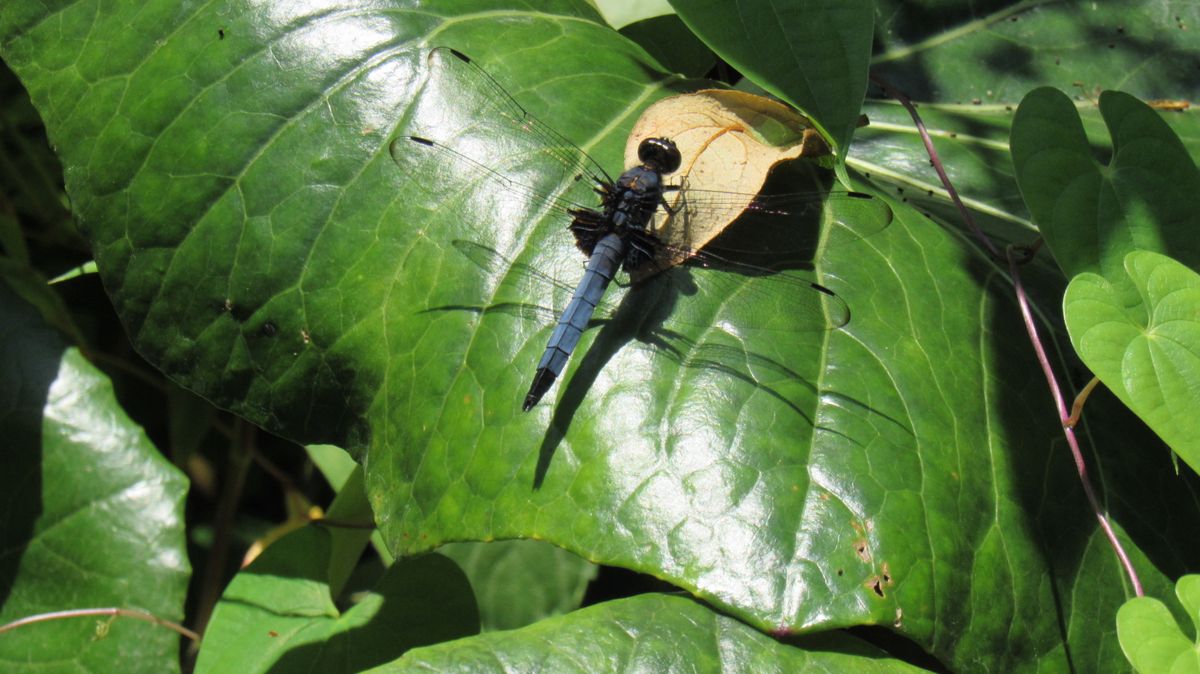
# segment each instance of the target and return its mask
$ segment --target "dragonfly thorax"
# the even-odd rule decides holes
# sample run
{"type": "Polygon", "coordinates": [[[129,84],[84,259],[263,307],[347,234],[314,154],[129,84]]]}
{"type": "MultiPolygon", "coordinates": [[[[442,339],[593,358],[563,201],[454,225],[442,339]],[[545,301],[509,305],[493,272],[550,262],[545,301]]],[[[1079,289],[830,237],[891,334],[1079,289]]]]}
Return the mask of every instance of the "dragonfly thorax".
{"type": "Polygon", "coordinates": [[[599,242],[607,235],[614,235],[619,238],[621,266],[630,271],[639,267],[655,257],[657,253],[657,239],[646,230],[653,215],[663,201],[663,184],[661,174],[653,165],[643,165],[626,170],[615,182],[602,181],[596,190],[601,198],[600,209],[576,209],[571,212],[574,218],[570,227],[576,239],[577,247],[590,258],[599,242]]]}
{"type": "Polygon", "coordinates": [[[621,234],[628,230],[645,231],[646,227],[662,200],[663,188],[660,172],[646,166],[631,168],[623,173],[617,181],[611,198],[604,199],[603,207],[606,217],[611,219],[614,233],[621,234]]]}

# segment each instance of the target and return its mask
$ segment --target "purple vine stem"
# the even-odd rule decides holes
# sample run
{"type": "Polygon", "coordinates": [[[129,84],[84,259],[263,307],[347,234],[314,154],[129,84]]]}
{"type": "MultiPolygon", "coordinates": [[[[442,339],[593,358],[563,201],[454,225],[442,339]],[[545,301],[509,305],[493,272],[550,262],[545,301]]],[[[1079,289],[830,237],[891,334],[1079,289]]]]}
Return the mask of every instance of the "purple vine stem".
{"type": "Polygon", "coordinates": [[[196,643],[201,639],[199,634],[177,623],[163,619],[147,611],[136,609],[113,607],[76,609],[42,613],[25,617],[0,626],[0,634],[25,626],[38,623],[72,618],[96,616],[129,617],[161,626],[176,632],[196,643]]]}
{"type": "Polygon", "coordinates": [[[1040,339],[1029,306],[1028,299],[1020,279],[1019,269],[1020,263],[1013,255],[1012,247],[1008,247],[1007,254],[1014,288],[1027,333],[1054,399],[1064,433],[1072,454],[1077,472],[1087,499],[1100,526],[1104,532],[1126,572],[1138,597],[1144,596],[1143,587],[1130,559],[1124,550],[1101,507],[1087,473],[1087,467],[1073,427],[1068,424],[1070,416],[1053,370],[1040,339]]]}
{"type": "Polygon", "coordinates": [[[1019,265],[1032,260],[1032,255],[1018,258],[1012,246],[1007,247],[1003,256],[991,240],[979,227],[959,197],[944,169],[939,156],[914,104],[901,92],[880,76],[873,74],[869,78],[903,106],[909,113],[922,140],[934,168],[965,223],[983,248],[996,260],[1007,259],[1016,297],[1030,341],[1047,382],[1058,412],[1061,425],[1073,458],[1080,482],[1093,513],[1127,575],[1137,597],[1144,596],[1143,587],[1130,559],[1116,535],[1092,487],[1083,455],[1073,428],[1068,425],[1069,415],[1062,393],[1036,328],[1019,272],[1019,265]]]}

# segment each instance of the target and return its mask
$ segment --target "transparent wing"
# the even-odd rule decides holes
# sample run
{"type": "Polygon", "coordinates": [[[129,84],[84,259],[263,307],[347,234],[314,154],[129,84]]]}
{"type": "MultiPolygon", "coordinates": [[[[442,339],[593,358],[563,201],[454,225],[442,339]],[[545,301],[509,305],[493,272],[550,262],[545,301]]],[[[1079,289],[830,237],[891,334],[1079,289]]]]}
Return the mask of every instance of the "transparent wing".
{"type": "Polygon", "coordinates": [[[427,57],[428,78],[413,106],[403,134],[392,143],[391,154],[404,171],[421,181],[426,189],[462,192],[464,188],[478,186],[476,191],[516,206],[523,202],[535,208],[548,207],[563,213],[572,208],[593,207],[598,201],[592,191],[601,181],[612,182],[608,174],[594,160],[564,136],[528,113],[499,83],[466,56],[448,47],[432,48],[427,57]]]}
{"type": "MultiPolygon", "coordinates": [[[[743,330],[827,330],[845,325],[849,319],[849,309],[844,300],[828,289],[813,282],[803,270],[776,271],[707,253],[690,261],[687,266],[666,271],[645,283],[661,283],[674,306],[670,319],[703,328],[725,320],[743,330]],[[684,296],[702,296],[712,299],[697,310],[696,303],[682,300],[684,296]],[[708,313],[715,308],[718,314],[708,313]]],[[[560,296],[571,293],[578,279],[561,279],[541,271],[530,265],[509,259],[494,249],[472,241],[455,240],[452,245],[473,263],[491,275],[506,274],[509,282],[530,290],[534,296],[549,296],[555,288],[560,296]]],[[[553,311],[532,305],[502,300],[493,305],[473,307],[483,312],[494,311],[553,321],[557,319],[553,311]]],[[[607,298],[598,306],[594,322],[606,320],[616,308],[607,298]]]]}
{"type": "MultiPolygon", "coordinates": [[[[472,224],[517,227],[547,213],[561,215],[564,227],[572,209],[596,208],[600,200],[593,190],[601,183],[612,179],[597,162],[557,131],[528,113],[497,81],[466,56],[450,48],[437,47],[427,54],[428,77],[403,135],[392,142],[391,153],[398,165],[427,191],[435,193],[434,202],[462,212],[472,224]]],[[[733,220],[767,224],[754,227],[762,240],[783,221],[793,228],[789,236],[772,238],[772,251],[791,246],[795,257],[813,251],[820,213],[841,211],[840,203],[855,205],[853,216],[833,219],[843,240],[868,236],[885,227],[892,217],[886,205],[861,193],[821,190],[760,194],[693,189],[683,177],[677,190],[666,195],[674,214],[660,210],[652,227],[663,246],[657,271],[692,257],[733,220]]],[[[756,266],[770,266],[762,260],[745,259],[756,266]]]]}
{"type": "Polygon", "coordinates": [[[745,204],[741,213],[745,214],[787,218],[806,217],[830,207],[847,210],[841,217],[854,221],[856,230],[865,237],[880,231],[888,225],[892,218],[891,209],[882,201],[862,192],[827,190],[818,190],[770,194],[751,194],[687,188],[686,183],[682,190],[682,202],[686,208],[699,211],[722,210],[730,206],[745,204]]]}
{"type": "Polygon", "coordinates": [[[703,258],[714,251],[718,258],[733,258],[757,267],[776,268],[781,261],[802,262],[810,260],[819,243],[818,233],[827,231],[828,244],[844,245],[880,232],[890,224],[893,214],[887,203],[863,193],[848,191],[815,191],[756,195],[706,190],[691,190],[685,187],[672,211],[654,222],[655,232],[664,246],[656,270],[696,257],[703,258]]]}
{"type": "MultiPolygon", "coordinates": [[[[702,312],[704,307],[718,307],[718,314],[687,317],[690,302],[676,308],[683,322],[718,325],[724,322],[732,330],[771,330],[794,331],[838,328],[850,321],[850,310],[845,300],[815,281],[813,270],[818,249],[824,245],[850,245],[887,227],[894,214],[884,201],[856,192],[798,192],[757,196],[734,223],[694,247],[692,238],[680,244],[663,243],[660,260],[680,261],[693,270],[697,295],[708,296],[711,301],[693,303],[702,312]]],[[[704,208],[733,201],[740,204],[745,195],[710,191],[696,191],[682,196],[692,210],[681,213],[685,227],[689,216],[698,213],[704,218],[704,208]]]]}
{"type": "MultiPolygon", "coordinates": [[[[564,230],[570,210],[597,206],[596,185],[611,181],[609,174],[576,145],[526,111],[500,84],[463,54],[448,48],[435,48],[427,55],[429,77],[413,108],[404,134],[392,143],[391,152],[398,165],[426,190],[438,193],[433,203],[470,212],[472,226],[519,227],[548,212],[563,215],[564,230]]],[[[739,319],[747,327],[771,329],[781,314],[792,318],[789,329],[826,329],[843,325],[850,316],[845,302],[810,279],[811,255],[816,250],[822,222],[840,224],[856,238],[881,230],[892,218],[886,204],[859,193],[814,191],[759,195],[688,188],[685,178],[671,213],[661,212],[662,219],[685,232],[683,239],[660,236],[663,255],[702,268],[722,270],[717,274],[665,273],[658,282],[670,283],[676,294],[710,293],[714,299],[697,312],[680,307],[680,321],[707,326],[721,317],[695,315],[712,307],[745,308],[739,319]],[[720,221],[719,232],[733,219],[739,223],[713,240],[689,238],[686,231],[701,220],[720,221]]],[[[506,258],[483,246],[459,241],[454,245],[481,267],[498,276],[506,272],[568,290],[579,278],[559,279],[506,258]]]]}
{"type": "Polygon", "coordinates": [[[689,259],[686,264],[659,274],[681,289],[678,293],[708,300],[699,302],[691,298],[676,305],[671,318],[686,324],[720,327],[731,333],[743,333],[749,331],[768,331],[783,334],[800,331],[825,330],[841,327],[850,321],[850,309],[844,299],[829,289],[815,282],[809,263],[793,263],[800,268],[771,269],[724,257],[706,251],[689,259]]]}
{"type": "Polygon", "coordinates": [[[421,136],[401,136],[392,142],[390,149],[393,158],[408,174],[422,176],[424,191],[436,194],[438,202],[466,212],[490,214],[494,220],[525,221],[539,211],[547,211],[569,218],[572,210],[595,207],[599,199],[593,193],[596,182],[573,181],[565,186],[551,184],[553,180],[539,181],[546,183],[540,188],[510,177],[503,167],[494,168],[463,154],[450,146],[421,136]]]}

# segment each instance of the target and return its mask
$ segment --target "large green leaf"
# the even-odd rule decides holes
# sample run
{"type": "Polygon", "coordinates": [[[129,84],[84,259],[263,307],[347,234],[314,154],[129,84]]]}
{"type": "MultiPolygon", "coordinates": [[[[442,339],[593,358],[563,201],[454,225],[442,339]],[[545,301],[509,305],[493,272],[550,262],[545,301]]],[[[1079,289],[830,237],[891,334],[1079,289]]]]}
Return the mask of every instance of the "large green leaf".
{"type": "Polygon", "coordinates": [[[1125,257],[1125,271],[1142,302],[1128,307],[1121,291],[1099,274],[1085,273],[1072,279],[1064,299],[1064,313],[1072,341],[1081,358],[1103,383],[1165,440],[1177,454],[1195,470],[1200,470],[1200,418],[1196,417],[1200,396],[1195,383],[1200,380],[1200,275],[1171,258],[1148,251],[1134,251],[1125,257]]]}
{"type": "MultiPolygon", "coordinates": [[[[1198,48],[1189,28],[1200,19],[1192,5],[1165,12],[1158,0],[1104,0],[1087,3],[1034,1],[1006,3],[879,2],[872,73],[883,77],[919,103],[919,111],[957,191],[999,242],[1028,244],[1033,237],[1031,220],[1018,190],[1008,150],[1009,129],[1018,103],[1032,88],[1049,84],[1070,94],[1099,160],[1107,151],[1107,130],[1096,104],[1101,89],[1115,87],[1142,97],[1193,100],[1200,94],[1194,74],[1198,48]]],[[[893,100],[868,100],[865,108],[872,125],[857,131],[849,156],[850,165],[904,191],[899,195],[933,212],[945,214],[949,223],[958,221],[928,160],[907,112],[893,100]]],[[[1194,156],[1200,153],[1200,117],[1193,109],[1184,113],[1170,112],[1162,115],[1194,156]]],[[[1063,143],[1063,136],[1047,138],[1053,146],[1063,143]]],[[[867,95],[880,96],[874,87],[867,95]]]]}
{"type": "Polygon", "coordinates": [[[377,673],[420,671],[523,672],[693,672],[697,671],[902,673],[924,671],[886,657],[862,643],[847,637],[811,642],[811,651],[783,644],[685,598],[657,595],[643,595],[572,613],[519,630],[486,634],[455,642],[413,650],[401,659],[370,671],[377,673]]]}
{"type": "Polygon", "coordinates": [[[1079,99],[1093,98],[1105,89],[1121,89],[1139,97],[1195,99],[1195,29],[1200,23],[1200,6],[1190,2],[1165,5],[1157,0],[1099,0],[1084,3],[1067,0],[1025,0],[1004,2],[960,3],[935,0],[880,0],[877,4],[877,53],[873,60],[873,71],[888,78],[917,100],[967,104],[1002,105],[1015,103],[1034,87],[1047,86],[1078,93],[1079,99]]]}
{"type": "Polygon", "coordinates": [[[445,641],[478,632],[478,618],[474,601],[465,578],[452,562],[435,554],[399,562],[390,567],[374,588],[345,609],[338,608],[330,591],[330,565],[333,542],[328,532],[311,524],[276,541],[230,583],[212,615],[197,664],[196,672],[243,672],[284,671],[357,672],[396,658],[413,647],[445,641]]]}
{"type": "MultiPolygon", "coordinates": [[[[556,391],[531,414],[519,413],[520,398],[550,329],[536,317],[564,298],[513,272],[486,276],[453,245],[453,239],[483,240],[510,258],[548,270],[580,268],[561,219],[522,217],[538,204],[489,217],[456,204],[498,197],[479,185],[438,183],[436,173],[404,175],[387,154],[417,100],[436,106],[436,90],[424,89],[426,47],[446,44],[470,53],[530,109],[616,170],[627,130],[641,109],[677,85],[579,3],[500,6],[467,2],[347,11],[340,5],[118,5],[96,14],[85,5],[18,3],[0,17],[2,52],[28,85],[64,160],[77,213],[96,248],[101,273],[139,349],[174,378],[270,429],[305,442],[336,441],[362,458],[373,512],[391,549],[405,556],[464,539],[540,538],[592,560],[648,572],[685,588],[755,626],[783,633],[865,624],[886,625],[958,670],[1110,669],[1122,661],[1109,623],[1095,619],[1126,599],[1119,568],[1086,509],[1047,394],[1012,305],[1004,270],[975,251],[961,236],[899,204],[892,227],[867,239],[822,248],[814,273],[853,308],[851,324],[838,331],[803,330],[783,338],[741,325],[734,315],[755,305],[670,296],[662,282],[614,292],[618,314],[588,334],[556,391]],[[98,59],[92,36],[119,35],[123,42],[98,59]],[[676,319],[684,313],[715,317],[706,330],[676,319]]],[[[1126,452],[1142,441],[1116,411],[1096,439],[1113,513],[1149,588],[1199,558],[1186,486],[1126,452]]],[[[511,137],[487,141],[483,156],[506,161],[511,137]]],[[[439,102],[451,113],[470,96],[461,90],[439,102]]],[[[698,286],[718,278],[715,271],[693,271],[698,286]]],[[[530,178],[548,178],[548,171],[526,165],[530,178]]]]}
{"type": "Polygon", "coordinates": [[[855,128],[866,89],[874,10],[872,3],[861,0],[744,0],[735,4],[718,0],[673,0],[672,4],[684,22],[720,56],[763,88],[805,112],[837,149],[847,146],[855,128]]]}
{"type": "MultiPolygon", "coordinates": [[[[44,613],[77,609],[116,608],[148,612],[163,620],[181,621],[189,569],[184,540],[182,509],[187,485],[182,475],[159,454],[140,429],[124,414],[107,379],[43,322],[37,311],[0,282],[0,429],[5,439],[0,484],[0,552],[0,624],[44,613]]],[[[0,636],[0,670],[51,672],[109,671],[115,662],[128,672],[178,671],[179,635],[164,627],[131,618],[74,617],[27,625],[0,636]]]]}

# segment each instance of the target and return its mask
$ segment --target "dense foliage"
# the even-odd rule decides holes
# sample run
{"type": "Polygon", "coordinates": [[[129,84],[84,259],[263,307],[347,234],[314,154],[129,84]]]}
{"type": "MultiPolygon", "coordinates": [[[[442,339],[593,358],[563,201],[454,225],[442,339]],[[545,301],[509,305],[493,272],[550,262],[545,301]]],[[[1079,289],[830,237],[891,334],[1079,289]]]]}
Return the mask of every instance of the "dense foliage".
{"type": "Polygon", "coordinates": [[[0,481],[0,668],[110,671],[394,671],[914,671],[1165,671],[1195,652],[1186,616],[1195,612],[1200,549],[1196,391],[1200,389],[1197,115],[1200,7],[1149,1],[943,3],[677,0],[653,17],[606,15],[584,0],[335,3],[10,0],[0,7],[0,177],[0,424],[9,440],[0,481]],[[472,92],[434,85],[426,56],[437,45],[466,52],[525,107],[616,174],[640,113],[667,96],[721,84],[774,95],[805,113],[836,155],[779,168],[767,190],[793,191],[800,180],[869,193],[892,209],[887,226],[839,238],[838,215],[802,222],[817,245],[803,273],[849,305],[850,322],[831,330],[804,324],[800,296],[766,297],[747,276],[732,295],[705,294],[723,271],[686,268],[613,290],[556,388],[529,414],[519,406],[579,261],[561,214],[530,194],[563,189],[562,173],[481,119],[479,156],[539,187],[531,193],[404,162],[392,145],[434,113],[470,128],[472,92]],[[1070,397],[1099,377],[1077,428],[1065,432],[1043,365],[1070,397]],[[970,230],[931,164],[942,166],[980,231],[970,230]],[[937,152],[933,162],[898,91],[913,101],[937,152]],[[778,317],[788,328],[755,326],[753,315],[778,317]],[[1022,314],[1024,298],[1039,336],[1031,341],[1022,314]]]}

